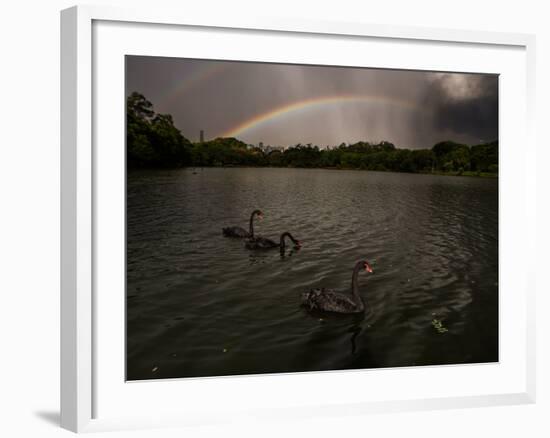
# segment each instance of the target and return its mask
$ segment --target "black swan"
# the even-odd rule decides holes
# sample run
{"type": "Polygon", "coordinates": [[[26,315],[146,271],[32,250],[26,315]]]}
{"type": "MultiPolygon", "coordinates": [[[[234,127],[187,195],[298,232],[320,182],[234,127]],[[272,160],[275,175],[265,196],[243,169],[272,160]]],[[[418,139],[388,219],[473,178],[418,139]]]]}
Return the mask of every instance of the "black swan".
{"type": "Polygon", "coordinates": [[[267,238],[261,237],[260,236],[253,238],[246,242],[245,247],[252,250],[266,249],[279,248],[283,251],[285,248],[285,239],[288,237],[293,243],[296,248],[301,248],[301,242],[296,239],[288,232],[285,232],[281,234],[279,243],[267,238]]]}
{"type": "Polygon", "coordinates": [[[370,265],[367,261],[360,261],[356,263],[353,271],[351,287],[351,296],[346,293],[337,292],[331,289],[319,288],[313,289],[308,292],[302,294],[302,304],[310,310],[318,310],[327,312],[348,313],[362,313],[366,309],[359,293],[357,282],[358,273],[363,269],[371,274],[373,271],[370,265]]]}
{"type": "Polygon", "coordinates": [[[263,219],[263,213],[259,210],[254,210],[250,216],[249,227],[249,231],[247,231],[243,228],[238,226],[222,228],[223,236],[227,237],[240,238],[254,238],[253,219],[257,215],[259,219],[263,219]]]}

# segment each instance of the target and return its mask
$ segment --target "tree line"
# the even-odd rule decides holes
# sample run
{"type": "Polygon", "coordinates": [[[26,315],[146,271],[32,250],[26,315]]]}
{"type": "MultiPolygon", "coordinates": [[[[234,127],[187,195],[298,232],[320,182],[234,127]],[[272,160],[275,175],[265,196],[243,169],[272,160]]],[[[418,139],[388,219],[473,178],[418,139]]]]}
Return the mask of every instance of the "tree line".
{"type": "Polygon", "coordinates": [[[141,94],[134,92],[127,99],[127,163],[129,168],[171,168],[189,166],[257,166],[354,169],[419,173],[441,173],[475,175],[498,175],[498,142],[496,141],[470,146],[450,141],[441,142],[428,149],[412,149],[397,148],[394,144],[384,141],[378,143],[360,142],[324,148],[311,144],[297,144],[284,149],[276,149],[253,147],[235,138],[218,138],[209,141],[192,143],[176,128],[170,115],[154,113],[152,104],[141,94]]]}

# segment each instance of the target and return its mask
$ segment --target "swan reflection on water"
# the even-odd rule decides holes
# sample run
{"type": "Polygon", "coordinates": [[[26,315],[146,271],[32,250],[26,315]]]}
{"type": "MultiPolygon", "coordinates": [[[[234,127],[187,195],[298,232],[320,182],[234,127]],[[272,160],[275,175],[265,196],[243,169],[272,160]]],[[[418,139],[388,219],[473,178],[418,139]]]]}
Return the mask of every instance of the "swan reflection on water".
{"type": "Polygon", "coordinates": [[[300,249],[301,248],[292,248],[288,250],[281,248],[280,252],[280,256],[281,260],[284,260],[285,258],[289,258],[298,253],[300,249]]]}
{"type": "Polygon", "coordinates": [[[317,321],[319,325],[319,329],[314,336],[314,338],[311,342],[315,345],[319,339],[324,339],[326,335],[326,330],[335,331],[339,331],[343,334],[345,333],[349,334],[350,355],[355,355],[357,352],[357,348],[359,337],[365,334],[363,332],[366,327],[371,328],[367,322],[372,313],[368,312],[346,314],[344,313],[332,313],[328,314],[322,311],[316,310],[311,311],[304,308],[304,313],[317,321]]]}
{"type": "Polygon", "coordinates": [[[351,353],[354,354],[356,353],[356,340],[357,336],[361,333],[362,329],[363,328],[359,325],[351,328],[347,331],[352,334],[350,338],[351,344],[351,353]]]}
{"type": "MultiPolygon", "coordinates": [[[[273,253],[262,251],[251,251],[248,258],[250,265],[268,263],[273,257],[273,253]]],[[[300,248],[280,248],[279,255],[280,260],[284,260],[289,258],[300,253],[300,248]]]]}
{"type": "Polygon", "coordinates": [[[284,251],[286,247],[286,240],[287,238],[293,242],[295,250],[301,248],[301,242],[293,237],[291,233],[287,232],[283,232],[280,236],[279,242],[276,242],[271,239],[259,236],[251,238],[246,242],[245,247],[250,250],[266,250],[278,248],[282,251],[284,251]]]}
{"type": "Polygon", "coordinates": [[[269,250],[278,248],[281,260],[291,257],[302,248],[302,242],[294,238],[291,233],[287,232],[281,233],[279,244],[270,239],[261,237],[259,236],[253,239],[248,240],[245,245],[245,248],[251,250],[249,257],[251,264],[264,263],[272,257],[269,250]],[[285,242],[287,238],[291,240],[294,246],[287,246],[285,242]]]}

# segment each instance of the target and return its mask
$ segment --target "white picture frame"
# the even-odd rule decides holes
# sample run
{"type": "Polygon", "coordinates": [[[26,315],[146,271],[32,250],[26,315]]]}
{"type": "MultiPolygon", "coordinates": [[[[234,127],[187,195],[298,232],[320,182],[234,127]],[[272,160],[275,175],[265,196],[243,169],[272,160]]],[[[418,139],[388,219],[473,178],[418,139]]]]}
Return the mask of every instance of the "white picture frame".
{"type": "MultiPolygon", "coordinates": [[[[503,268],[514,263],[513,251],[532,251],[535,244],[535,173],[536,147],[533,135],[535,38],[531,35],[376,25],[361,23],[315,22],[304,20],[246,17],[236,21],[213,15],[205,17],[155,9],[134,10],[97,6],[77,6],[61,11],[61,426],[76,432],[198,424],[240,420],[308,417],[312,415],[335,415],[528,403],[535,402],[535,345],[534,272],[527,262],[517,261],[513,280],[503,268]],[[126,53],[124,33],[130,32],[136,45],[142,44],[145,52],[139,54],[170,54],[170,44],[159,46],[162,38],[178,36],[181,29],[181,39],[196,31],[205,40],[222,32],[230,33],[236,42],[262,40],[261,55],[251,47],[246,59],[300,62],[300,53],[276,54],[276,40],[303,41],[309,57],[304,63],[332,63],[347,65],[339,51],[315,54],[315,46],[330,41],[343,49],[354,44],[384,44],[404,56],[385,58],[379,48],[376,66],[446,70],[461,63],[469,67],[459,70],[498,73],[505,79],[501,86],[501,164],[500,189],[501,287],[515,290],[515,295],[501,295],[501,349],[505,354],[495,368],[464,366],[385,370],[378,375],[366,372],[301,373],[282,377],[275,375],[186,380],[185,392],[187,399],[201,391],[220,395],[218,403],[170,403],[174,396],[170,388],[184,383],[172,380],[163,382],[123,382],[118,359],[124,355],[122,324],[108,321],[123,320],[119,299],[112,307],[108,298],[97,299],[108,286],[114,300],[124,296],[124,289],[102,267],[107,243],[100,236],[108,234],[116,240],[125,238],[103,222],[100,205],[122,208],[119,190],[111,196],[104,189],[107,179],[120,185],[125,170],[116,159],[109,168],[97,153],[98,143],[112,139],[119,146],[124,144],[123,126],[111,128],[101,121],[107,118],[120,125],[123,103],[111,111],[102,96],[108,94],[121,99],[119,69],[111,75],[110,59],[122,62],[121,53],[135,54],[135,48],[126,53]],[[424,393],[398,385],[386,396],[330,391],[349,380],[350,374],[372,386],[373,376],[394,381],[445,382],[451,377],[457,380],[455,389],[449,393],[444,386],[424,393]],[[302,386],[294,403],[286,402],[285,393],[273,394],[270,401],[255,398],[252,403],[245,398],[258,396],[257,387],[262,391],[302,386]],[[406,57],[404,47],[416,48],[431,57],[433,49],[442,53],[437,62],[413,61],[406,57]],[[513,173],[507,170],[512,157],[506,154],[510,144],[521,139],[524,152],[513,173]],[[167,393],[166,403],[134,405],[129,400],[162,398],[167,393]],[[321,379],[331,382],[324,389],[325,396],[311,390],[321,379]],[[513,309],[518,312],[513,333],[507,329],[513,309]],[[464,382],[472,376],[479,382],[479,391],[475,391],[464,382]],[[144,42],[138,37],[146,27],[153,37],[144,42]],[[521,238],[513,236],[514,228],[522,224],[521,238]],[[522,200],[524,209],[517,209],[511,200],[522,200]],[[514,113],[504,106],[513,104],[519,108],[514,113]],[[106,329],[114,333],[112,340],[105,336],[106,329]],[[111,353],[118,358],[109,362],[111,353]]],[[[216,45],[197,45],[193,55],[209,58],[219,55],[216,45]]],[[[114,247],[113,258],[121,254],[114,247]]]]}

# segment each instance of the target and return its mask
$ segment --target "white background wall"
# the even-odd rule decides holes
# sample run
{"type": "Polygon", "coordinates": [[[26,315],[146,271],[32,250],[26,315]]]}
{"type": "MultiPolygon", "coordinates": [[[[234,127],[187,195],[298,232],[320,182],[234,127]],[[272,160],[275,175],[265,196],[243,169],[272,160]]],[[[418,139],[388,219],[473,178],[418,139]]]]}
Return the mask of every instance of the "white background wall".
{"type": "MultiPolygon", "coordinates": [[[[8,437],[27,436],[51,437],[70,434],[57,428],[59,396],[59,113],[59,10],[74,4],[70,0],[27,0],[2,4],[0,15],[0,348],[0,435],[8,437]]],[[[257,0],[203,1],[113,1],[95,1],[99,4],[142,5],[221,12],[228,16],[235,14],[270,15],[336,20],[534,33],[538,39],[537,69],[538,186],[538,254],[517,254],[518,258],[529,258],[538,268],[538,401],[536,405],[322,419],[274,424],[263,430],[252,424],[223,427],[206,427],[180,431],[169,430],[113,433],[108,436],[238,436],[313,436],[317,438],[353,434],[359,436],[445,437],[486,436],[550,436],[550,384],[547,371],[550,357],[549,322],[550,301],[545,276],[550,259],[545,249],[550,246],[549,233],[541,228],[550,221],[547,198],[549,177],[543,173],[550,167],[547,101],[550,97],[548,79],[550,75],[550,14],[545,10],[543,1],[506,2],[495,0],[415,0],[359,1],[281,0],[265,2],[257,0]]]]}

